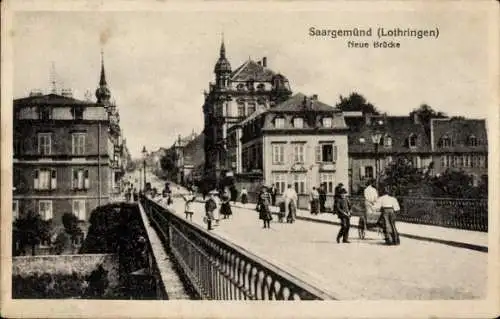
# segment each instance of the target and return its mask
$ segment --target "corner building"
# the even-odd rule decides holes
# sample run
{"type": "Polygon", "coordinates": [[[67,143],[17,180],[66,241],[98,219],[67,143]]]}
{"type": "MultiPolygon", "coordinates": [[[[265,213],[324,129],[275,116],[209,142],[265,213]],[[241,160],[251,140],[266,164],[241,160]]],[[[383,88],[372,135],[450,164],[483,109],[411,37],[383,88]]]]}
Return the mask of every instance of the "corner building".
{"type": "Polygon", "coordinates": [[[237,154],[229,154],[228,149],[228,130],[234,125],[239,123],[256,112],[269,109],[287,99],[291,94],[290,86],[286,77],[273,71],[268,68],[268,62],[266,57],[257,62],[250,59],[234,70],[226,56],[226,52],[224,42],[222,42],[218,60],[214,66],[215,82],[209,83],[209,91],[205,93],[205,99],[203,107],[204,119],[204,149],[205,153],[204,180],[211,186],[219,185],[222,179],[233,174],[237,167],[237,163],[242,160],[237,158],[237,154]]]}
{"type": "Polygon", "coordinates": [[[27,97],[14,100],[13,147],[13,219],[30,211],[39,213],[44,220],[52,220],[53,225],[60,225],[62,215],[67,212],[72,213],[82,221],[87,221],[93,209],[110,201],[112,197],[120,192],[120,180],[124,173],[123,148],[123,141],[119,124],[119,115],[116,106],[110,102],[111,95],[105,79],[104,66],[102,64],[100,84],[96,91],[97,103],[73,98],[70,90],[63,90],[61,94],[52,93],[48,94],[34,93],[27,97]]]}

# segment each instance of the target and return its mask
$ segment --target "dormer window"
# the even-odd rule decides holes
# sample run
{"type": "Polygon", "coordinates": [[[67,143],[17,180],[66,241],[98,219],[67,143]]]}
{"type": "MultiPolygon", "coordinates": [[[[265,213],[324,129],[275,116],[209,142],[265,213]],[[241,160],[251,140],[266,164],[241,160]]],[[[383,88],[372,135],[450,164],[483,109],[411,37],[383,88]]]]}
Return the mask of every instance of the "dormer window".
{"type": "Polygon", "coordinates": [[[301,118],[294,118],[293,121],[293,127],[296,128],[303,128],[304,124],[303,119],[301,118]]]}
{"type": "Polygon", "coordinates": [[[42,120],[48,120],[52,119],[52,108],[49,106],[40,106],[39,109],[39,119],[42,120]]]}
{"type": "Polygon", "coordinates": [[[383,143],[384,147],[392,147],[392,138],[389,136],[385,136],[383,139],[383,143]]]}
{"type": "Polygon", "coordinates": [[[474,135],[470,135],[472,136],[469,136],[468,141],[468,145],[471,146],[478,146],[478,140],[474,135]]]}
{"type": "Polygon", "coordinates": [[[275,118],[274,120],[274,124],[275,128],[284,128],[284,122],[285,124],[284,118],[275,118]]]}
{"type": "Polygon", "coordinates": [[[73,115],[73,118],[76,120],[83,120],[83,114],[84,110],[83,107],[74,107],[72,111],[73,115]]]}
{"type": "Polygon", "coordinates": [[[408,139],[408,144],[410,148],[415,148],[417,145],[417,135],[412,133],[412,135],[411,133],[408,139]]]}
{"type": "Polygon", "coordinates": [[[331,128],[333,123],[331,122],[333,122],[331,117],[326,117],[322,119],[322,123],[323,127],[327,128],[331,128]]]}
{"type": "Polygon", "coordinates": [[[451,138],[447,136],[443,136],[441,139],[440,144],[441,147],[451,147],[452,143],[451,138]]]}

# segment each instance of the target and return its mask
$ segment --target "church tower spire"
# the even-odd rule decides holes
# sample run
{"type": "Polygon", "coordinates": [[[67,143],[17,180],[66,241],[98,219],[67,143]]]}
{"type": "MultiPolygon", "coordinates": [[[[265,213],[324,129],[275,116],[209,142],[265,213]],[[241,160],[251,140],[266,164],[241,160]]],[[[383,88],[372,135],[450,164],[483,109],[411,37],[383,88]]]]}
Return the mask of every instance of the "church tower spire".
{"type": "Polygon", "coordinates": [[[221,42],[219,58],[215,65],[214,72],[216,76],[216,86],[220,88],[226,88],[229,84],[229,79],[231,72],[231,66],[226,56],[226,50],[224,40],[224,35],[222,34],[221,38],[221,42]]]}
{"type": "Polygon", "coordinates": [[[109,106],[111,94],[109,88],[108,90],[105,74],[105,73],[103,51],[101,51],[101,70],[100,77],[99,86],[97,89],[95,94],[97,99],[97,103],[105,105],[105,106],[109,106]]]}

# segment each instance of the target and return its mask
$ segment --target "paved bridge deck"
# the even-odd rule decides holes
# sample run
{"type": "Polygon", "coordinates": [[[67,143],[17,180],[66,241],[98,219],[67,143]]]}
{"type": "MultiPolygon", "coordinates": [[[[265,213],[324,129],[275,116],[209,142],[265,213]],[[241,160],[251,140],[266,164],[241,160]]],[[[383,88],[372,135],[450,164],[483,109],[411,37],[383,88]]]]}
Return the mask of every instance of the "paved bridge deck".
{"type": "MultiPolygon", "coordinates": [[[[301,279],[327,291],[341,300],[399,299],[416,300],[447,299],[473,299],[486,297],[487,271],[487,253],[416,239],[404,238],[400,246],[382,246],[382,238],[376,232],[368,232],[365,240],[357,239],[357,230],[351,229],[351,244],[337,244],[335,238],[340,226],[324,223],[317,223],[299,220],[294,224],[280,224],[275,222],[271,224],[271,229],[263,229],[257,212],[248,208],[233,207],[233,216],[228,220],[223,220],[214,232],[229,241],[246,249],[293,274],[301,279]]],[[[195,203],[194,223],[203,225],[203,203],[195,203]]],[[[184,203],[182,199],[176,198],[172,207],[178,214],[183,215],[184,203]]]]}

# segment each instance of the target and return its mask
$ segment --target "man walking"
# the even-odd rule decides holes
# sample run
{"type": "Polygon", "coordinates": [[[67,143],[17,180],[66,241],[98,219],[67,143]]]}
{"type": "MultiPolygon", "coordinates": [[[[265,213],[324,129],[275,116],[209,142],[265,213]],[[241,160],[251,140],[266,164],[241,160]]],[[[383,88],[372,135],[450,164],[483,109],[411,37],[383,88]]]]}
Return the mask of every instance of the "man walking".
{"type": "Polygon", "coordinates": [[[287,190],[283,193],[283,198],[285,202],[285,213],[287,216],[287,222],[292,223],[295,221],[297,204],[298,197],[296,191],[292,188],[291,184],[287,184],[287,190]]]}
{"type": "Polygon", "coordinates": [[[319,194],[315,187],[313,187],[310,196],[310,202],[311,214],[314,215],[318,215],[319,211],[319,194]]]}
{"type": "Polygon", "coordinates": [[[347,197],[347,192],[345,189],[341,189],[339,192],[340,197],[336,201],[334,210],[340,219],[341,227],[338,234],[336,240],[339,244],[342,237],[342,243],[350,243],[348,239],[349,235],[350,224],[351,210],[351,205],[347,197]]]}
{"type": "Polygon", "coordinates": [[[384,233],[385,241],[387,245],[399,245],[400,243],[399,233],[398,232],[395,225],[396,213],[400,212],[400,207],[398,202],[396,198],[390,195],[390,191],[388,187],[387,187],[382,190],[382,195],[377,201],[375,205],[375,209],[380,209],[381,213],[381,217],[384,227],[384,233]]]}

